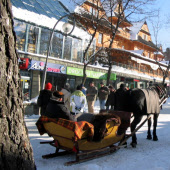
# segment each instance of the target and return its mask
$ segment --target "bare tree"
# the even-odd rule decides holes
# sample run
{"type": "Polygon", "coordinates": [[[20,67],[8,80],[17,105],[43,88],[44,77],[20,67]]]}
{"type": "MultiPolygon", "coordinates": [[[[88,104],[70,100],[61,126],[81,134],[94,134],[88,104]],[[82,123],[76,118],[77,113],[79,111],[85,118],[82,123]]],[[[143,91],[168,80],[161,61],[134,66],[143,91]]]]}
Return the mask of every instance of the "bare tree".
{"type": "MultiPolygon", "coordinates": [[[[114,48],[114,43],[116,35],[117,34],[119,33],[119,29],[125,27],[124,25],[124,21],[128,22],[127,21],[128,18],[131,21],[140,21],[146,19],[146,16],[153,16],[155,11],[155,9],[152,10],[147,8],[150,4],[156,0],[105,0],[101,1],[97,0],[91,0],[91,3],[94,4],[95,8],[92,8],[92,11],[89,11],[89,9],[83,8],[83,10],[79,12],[79,17],[81,23],[85,26],[87,31],[91,34],[91,38],[83,54],[84,72],[83,82],[85,82],[86,76],[86,69],[88,64],[95,60],[97,55],[99,54],[99,57],[101,52],[105,54],[103,57],[100,57],[100,61],[101,61],[108,66],[108,71],[107,82],[107,86],[109,83],[113,62],[111,53],[111,49],[114,48]],[[102,47],[97,49],[92,55],[88,56],[87,54],[92,43],[95,37],[97,32],[102,31],[101,29],[105,30],[106,28],[107,27],[108,34],[110,34],[110,38],[107,41],[103,42],[102,47]],[[117,18],[116,23],[114,19],[113,21],[113,16],[117,18]],[[83,18],[85,22],[81,21],[82,17],[83,18]],[[105,12],[103,12],[103,7],[105,10],[105,12]],[[141,17],[136,17],[136,16],[140,16],[141,17]],[[105,13],[106,11],[107,15],[105,13]],[[108,17],[109,14],[109,19],[108,17]]],[[[73,1],[79,5],[80,5],[79,1],[83,2],[80,0],[75,0],[73,1]]]]}
{"type": "Polygon", "coordinates": [[[0,74],[0,169],[4,170],[11,169],[19,169],[17,170],[24,169],[36,169],[33,157],[33,153],[32,148],[29,141],[28,134],[25,124],[24,120],[22,100],[21,83],[19,74],[18,63],[18,59],[15,47],[16,46],[15,41],[15,34],[13,28],[13,24],[10,0],[2,0],[0,3],[0,69],[1,67],[0,74]]]}

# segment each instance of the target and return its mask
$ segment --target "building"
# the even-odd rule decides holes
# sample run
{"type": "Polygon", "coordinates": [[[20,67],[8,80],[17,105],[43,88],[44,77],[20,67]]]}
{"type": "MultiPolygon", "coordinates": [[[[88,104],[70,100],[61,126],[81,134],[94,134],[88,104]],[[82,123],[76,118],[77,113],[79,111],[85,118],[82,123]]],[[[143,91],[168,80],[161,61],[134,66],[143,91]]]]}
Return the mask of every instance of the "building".
{"type": "MultiPolygon", "coordinates": [[[[68,14],[67,1],[51,0],[44,1],[38,0],[11,0],[14,19],[14,27],[17,37],[17,45],[18,53],[20,58],[19,62],[20,66],[21,79],[23,83],[23,92],[26,98],[33,98],[38,95],[41,87],[43,76],[43,71],[46,59],[51,31],[55,23],[62,17],[68,14]]],[[[126,83],[131,88],[148,86],[152,82],[161,82],[162,78],[162,73],[157,62],[162,60],[164,58],[161,52],[161,49],[157,48],[152,42],[148,27],[146,22],[132,24],[125,20],[118,30],[111,51],[113,64],[112,69],[112,74],[109,82],[118,88],[120,83],[126,83]]],[[[67,81],[71,86],[72,91],[81,82],[83,74],[83,63],[82,58],[84,49],[86,48],[91,37],[88,32],[78,26],[75,27],[71,35],[67,36],[62,32],[62,25],[70,19],[66,16],[56,27],[53,37],[52,45],[47,67],[47,77],[46,82],[51,82],[55,89],[63,86],[67,81]]],[[[71,6],[76,13],[76,17],[80,19],[80,23],[85,27],[89,20],[89,14],[97,15],[96,9],[98,6],[89,0],[79,5],[79,7],[75,6],[71,6]],[[78,9],[86,9],[89,13],[84,13],[81,17],[78,9]]],[[[103,42],[110,39],[109,28],[103,20],[98,31],[97,32],[88,52],[89,55],[102,46],[108,48],[108,44],[103,42]]],[[[85,85],[86,86],[91,79],[95,80],[97,87],[101,80],[106,81],[108,68],[98,63],[91,63],[87,68],[87,72],[88,78],[85,85]]],[[[114,25],[116,21],[116,14],[111,18],[108,13],[106,13],[103,6],[99,6],[102,10],[101,14],[105,14],[104,17],[114,25]]],[[[166,64],[160,63],[162,68],[166,69],[166,64]]]]}

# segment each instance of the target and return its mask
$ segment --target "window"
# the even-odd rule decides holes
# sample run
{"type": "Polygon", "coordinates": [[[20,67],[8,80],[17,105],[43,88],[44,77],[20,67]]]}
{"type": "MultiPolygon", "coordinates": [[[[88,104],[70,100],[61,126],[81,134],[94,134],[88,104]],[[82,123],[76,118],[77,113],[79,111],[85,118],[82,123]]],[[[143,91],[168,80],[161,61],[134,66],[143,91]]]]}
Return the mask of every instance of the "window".
{"type": "Polygon", "coordinates": [[[14,27],[16,35],[16,48],[19,50],[25,51],[25,45],[26,31],[26,23],[16,20],[14,20],[14,27]]]}
{"type": "Polygon", "coordinates": [[[29,29],[28,38],[28,44],[27,49],[28,47],[28,52],[35,53],[37,53],[37,46],[38,42],[39,28],[34,26],[30,25],[29,29]]]}
{"type": "Polygon", "coordinates": [[[72,61],[82,62],[81,61],[82,55],[82,41],[78,39],[73,39],[72,54],[72,61]]]}
{"type": "Polygon", "coordinates": [[[90,6],[90,11],[91,15],[97,16],[97,10],[91,7],[90,6]]]}
{"type": "Polygon", "coordinates": [[[59,58],[62,58],[62,53],[63,39],[63,35],[60,33],[55,32],[53,36],[52,46],[51,55],[51,56],[59,58]]]}
{"type": "Polygon", "coordinates": [[[147,35],[145,34],[143,34],[143,39],[146,40],[147,40],[147,35]]]}
{"type": "Polygon", "coordinates": [[[70,60],[71,60],[71,56],[72,42],[72,38],[68,37],[65,37],[64,44],[64,48],[63,59],[70,60]]]}
{"type": "Polygon", "coordinates": [[[98,42],[98,43],[102,44],[102,42],[103,34],[99,33],[98,42]]]}
{"type": "Polygon", "coordinates": [[[42,28],[41,31],[40,47],[40,49],[39,53],[43,55],[47,55],[47,50],[49,49],[47,49],[49,44],[50,34],[50,30],[42,28]]]}

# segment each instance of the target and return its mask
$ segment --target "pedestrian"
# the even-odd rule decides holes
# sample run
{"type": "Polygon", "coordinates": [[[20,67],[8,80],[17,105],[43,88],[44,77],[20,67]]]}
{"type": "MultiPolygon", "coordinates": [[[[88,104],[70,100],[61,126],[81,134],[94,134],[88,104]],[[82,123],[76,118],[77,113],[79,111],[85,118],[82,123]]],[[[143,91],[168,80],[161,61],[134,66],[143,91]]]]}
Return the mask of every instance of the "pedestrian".
{"type": "Polygon", "coordinates": [[[96,86],[95,87],[93,80],[91,83],[90,81],[88,88],[87,86],[86,97],[88,105],[88,112],[90,113],[94,113],[94,106],[98,92],[98,90],[96,86]]]}
{"type": "Polygon", "coordinates": [[[79,113],[82,113],[85,107],[86,101],[86,96],[83,94],[82,89],[82,85],[78,85],[76,89],[77,90],[73,92],[70,97],[70,113],[72,120],[77,121],[77,117],[79,113]]]}
{"type": "Polygon", "coordinates": [[[127,106],[126,103],[127,105],[126,100],[127,102],[126,97],[126,90],[127,92],[126,86],[122,83],[120,86],[120,88],[116,90],[115,95],[115,103],[114,110],[121,111],[125,111],[127,106]]]}
{"type": "Polygon", "coordinates": [[[106,110],[110,110],[109,109],[113,110],[114,109],[115,101],[115,90],[113,86],[111,84],[109,87],[110,95],[109,93],[108,98],[106,102],[106,103],[105,107],[106,105],[106,110]]]}
{"type": "Polygon", "coordinates": [[[105,110],[105,106],[109,93],[109,89],[105,86],[103,82],[101,82],[100,85],[101,86],[99,90],[98,89],[98,94],[100,106],[100,110],[105,110]]]}
{"type": "Polygon", "coordinates": [[[46,108],[46,111],[45,116],[52,118],[61,118],[69,120],[70,119],[69,115],[70,117],[70,113],[66,106],[65,107],[64,100],[64,94],[60,91],[54,91],[46,108]]]}
{"type": "Polygon", "coordinates": [[[82,88],[82,91],[85,96],[86,94],[87,89],[85,88],[83,84],[81,84],[82,88]]]}
{"type": "Polygon", "coordinates": [[[45,89],[41,90],[37,101],[37,104],[40,108],[40,114],[43,115],[45,114],[46,108],[52,95],[52,90],[51,92],[52,86],[52,84],[51,83],[47,83],[45,86],[45,89]]]}
{"type": "Polygon", "coordinates": [[[62,89],[61,90],[61,91],[64,95],[64,103],[68,110],[70,110],[70,95],[71,97],[70,87],[69,83],[66,83],[62,89]]]}

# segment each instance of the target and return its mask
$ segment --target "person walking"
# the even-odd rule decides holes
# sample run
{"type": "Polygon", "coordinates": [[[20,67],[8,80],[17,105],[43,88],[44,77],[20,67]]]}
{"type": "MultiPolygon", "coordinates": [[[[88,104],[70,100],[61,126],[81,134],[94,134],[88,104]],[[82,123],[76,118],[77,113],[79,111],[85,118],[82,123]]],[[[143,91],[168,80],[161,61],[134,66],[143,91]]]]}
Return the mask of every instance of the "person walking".
{"type": "Polygon", "coordinates": [[[64,98],[64,94],[60,91],[54,91],[46,108],[45,116],[52,118],[61,118],[65,119],[70,120],[70,113],[66,106],[65,106],[63,98],[64,98]]]}
{"type": "Polygon", "coordinates": [[[70,98],[71,94],[70,90],[70,86],[67,82],[62,89],[61,91],[64,95],[64,103],[68,110],[70,110],[70,98]]]}
{"type": "Polygon", "coordinates": [[[47,83],[45,86],[45,89],[41,90],[37,101],[37,104],[40,108],[40,114],[43,115],[45,114],[46,108],[52,95],[52,90],[51,92],[52,86],[52,84],[51,83],[47,83]]]}
{"type": "Polygon", "coordinates": [[[70,97],[70,115],[72,120],[77,121],[77,118],[78,114],[83,112],[86,102],[86,96],[83,94],[82,89],[82,85],[78,85],[76,91],[73,92],[70,97]]]}
{"type": "Polygon", "coordinates": [[[90,113],[94,113],[94,106],[98,92],[98,90],[96,86],[95,86],[93,81],[91,82],[90,82],[88,87],[86,91],[86,97],[88,105],[88,112],[90,113]]]}
{"type": "Polygon", "coordinates": [[[99,90],[98,89],[98,94],[100,105],[100,110],[104,110],[105,108],[106,101],[108,97],[109,93],[109,89],[105,86],[103,82],[101,82],[100,85],[101,86],[99,90]]]}
{"type": "Polygon", "coordinates": [[[106,110],[110,110],[109,109],[113,110],[114,109],[115,101],[115,90],[113,86],[111,84],[109,87],[110,95],[109,93],[108,98],[106,102],[106,103],[105,107],[106,105],[106,110]]]}
{"type": "Polygon", "coordinates": [[[127,102],[126,97],[126,92],[127,90],[124,84],[121,84],[119,89],[116,90],[115,95],[115,103],[114,110],[121,111],[127,110],[126,109],[127,106],[126,105],[126,100],[127,102]]]}

